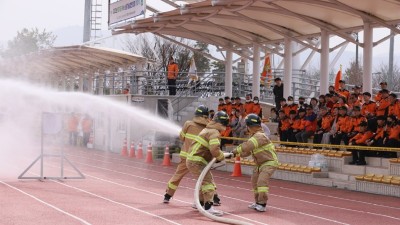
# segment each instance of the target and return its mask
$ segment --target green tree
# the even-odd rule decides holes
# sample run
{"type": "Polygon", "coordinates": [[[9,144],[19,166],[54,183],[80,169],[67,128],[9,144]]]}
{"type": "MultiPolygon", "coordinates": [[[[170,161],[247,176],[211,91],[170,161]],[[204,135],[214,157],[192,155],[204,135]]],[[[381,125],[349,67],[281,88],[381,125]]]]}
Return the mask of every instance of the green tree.
{"type": "Polygon", "coordinates": [[[197,69],[197,72],[201,73],[205,73],[210,71],[210,59],[204,57],[203,53],[209,53],[208,44],[197,42],[195,46],[195,48],[199,50],[199,52],[194,52],[193,55],[197,69]]]}
{"type": "Polygon", "coordinates": [[[8,42],[7,48],[2,52],[2,56],[7,58],[8,57],[13,57],[26,54],[31,52],[35,52],[41,50],[51,48],[56,40],[56,36],[51,33],[53,32],[48,32],[44,29],[45,30],[41,31],[37,28],[33,28],[29,30],[27,28],[23,28],[22,30],[17,32],[17,36],[12,39],[12,40],[8,42]]]}
{"type": "Polygon", "coordinates": [[[224,72],[225,70],[225,63],[220,61],[213,61],[211,64],[211,66],[213,70],[213,71],[218,72],[224,72]]]}

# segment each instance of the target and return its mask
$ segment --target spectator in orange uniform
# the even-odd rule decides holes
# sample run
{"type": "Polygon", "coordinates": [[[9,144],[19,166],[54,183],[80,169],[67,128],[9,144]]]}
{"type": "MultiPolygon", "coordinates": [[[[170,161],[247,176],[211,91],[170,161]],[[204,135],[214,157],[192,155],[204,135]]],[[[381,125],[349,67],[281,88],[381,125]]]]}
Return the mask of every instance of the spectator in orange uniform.
{"type": "Polygon", "coordinates": [[[70,145],[72,145],[76,146],[77,144],[78,127],[80,118],[74,113],[71,113],[70,117],[68,119],[68,123],[69,141],[70,145]]]}
{"type": "Polygon", "coordinates": [[[381,89],[381,99],[377,102],[377,106],[376,115],[379,116],[383,116],[381,115],[387,116],[387,108],[389,107],[390,103],[388,96],[389,96],[389,91],[387,89],[383,89],[382,91],[381,89]]]}
{"type": "Polygon", "coordinates": [[[83,140],[83,142],[84,147],[87,147],[87,145],[89,141],[90,135],[92,131],[93,124],[93,120],[90,118],[88,114],[85,114],[85,115],[82,121],[83,140]]]}
{"type": "Polygon", "coordinates": [[[348,102],[348,112],[351,116],[351,112],[353,111],[354,106],[362,107],[361,106],[362,104],[361,103],[358,99],[358,95],[354,93],[351,93],[348,102]]]}
{"type": "Polygon", "coordinates": [[[169,95],[176,95],[176,81],[178,74],[179,70],[178,68],[178,64],[175,63],[173,58],[172,55],[169,59],[169,63],[167,67],[167,83],[169,90],[169,95]]]}
{"type": "Polygon", "coordinates": [[[247,94],[246,97],[246,101],[244,105],[244,107],[246,115],[251,114],[253,110],[254,103],[251,99],[251,94],[247,94]]]}
{"type": "MultiPolygon", "coordinates": [[[[347,117],[347,107],[343,106],[339,108],[339,114],[336,125],[336,133],[331,136],[331,143],[335,145],[340,145],[340,144],[342,140],[347,141],[349,140],[346,138],[349,132],[348,127],[349,129],[348,123],[349,125],[350,119],[348,115],[347,117]]],[[[346,145],[349,143],[345,143],[346,145]]]]}
{"type": "MultiPolygon", "coordinates": [[[[375,132],[373,137],[367,141],[367,145],[369,146],[380,147],[384,146],[383,141],[386,136],[386,117],[384,116],[378,116],[377,119],[377,128],[375,132]]],[[[372,153],[371,156],[373,155],[381,157],[385,155],[385,152],[383,151],[376,151],[372,152],[373,151],[369,152],[372,153]]]]}
{"type": "Polygon", "coordinates": [[[299,109],[298,112],[298,114],[294,120],[292,124],[292,131],[290,139],[291,142],[297,142],[297,134],[298,134],[304,130],[306,121],[305,120],[306,110],[302,109],[299,109]]]}
{"type": "Polygon", "coordinates": [[[317,115],[314,113],[313,108],[311,105],[307,105],[306,110],[306,114],[304,118],[304,125],[302,128],[300,132],[295,135],[297,142],[307,143],[308,142],[308,138],[312,136],[316,130],[317,126],[317,119],[316,121],[317,115]]]}
{"type": "MultiPolygon", "coordinates": [[[[367,140],[373,137],[373,133],[372,132],[368,130],[368,123],[364,121],[360,123],[359,128],[360,132],[352,138],[351,137],[349,145],[366,146],[367,144],[367,140]]],[[[355,165],[353,164],[360,165],[366,165],[365,156],[366,151],[360,150],[351,150],[352,154],[352,161],[348,164],[355,165]]]]}
{"type": "MultiPolygon", "coordinates": [[[[298,104],[294,102],[294,98],[292,96],[288,96],[287,101],[287,105],[288,105],[290,110],[295,110],[297,114],[298,107],[299,108],[298,104]]],[[[287,114],[286,114],[287,116],[289,115],[287,114]]]]}
{"type": "Polygon", "coordinates": [[[395,93],[391,93],[388,98],[390,103],[389,107],[388,108],[388,116],[390,116],[394,115],[397,119],[398,121],[400,118],[400,102],[397,98],[397,95],[395,93]]]}
{"type": "Polygon", "coordinates": [[[362,122],[367,122],[366,118],[365,117],[361,115],[361,110],[359,106],[355,106],[354,108],[348,124],[348,129],[347,129],[349,133],[348,132],[347,137],[342,137],[344,138],[343,139],[346,144],[349,143],[348,140],[355,136],[356,134],[360,132],[359,128],[359,124],[362,122]],[[345,139],[347,138],[347,140],[345,139]]]}
{"type": "Polygon", "coordinates": [[[346,84],[344,80],[340,80],[339,83],[340,87],[336,92],[340,95],[345,97],[346,101],[347,101],[350,95],[350,93],[346,88],[346,84]]]}
{"type": "Polygon", "coordinates": [[[225,109],[227,114],[230,115],[231,115],[232,109],[233,108],[232,105],[230,97],[226,96],[225,99],[225,109]]]}
{"type": "MultiPolygon", "coordinates": [[[[396,117],[392,115],[392,116],[387,117],[387,135],[384,139],[384,146],[387,147],[394,148],[398,148],[400,143],[400,136],[399,138],[400,132],[400,126],[396,117]]],[[[389,158],[395,158],[397,157],[397,153],[395,152],[386,152],[386,153],[384,156],[384,157],[389,158]]]]}
{"type": "Polygon", "coordinates": [[[374,99],[376,102],[380,101],[382,96],[382,92],[381,91],[385,89],[387,89],[387,83],[388,82],[384,81],[380,83],[381,90],[375,95],[374,99]]]}
{"type": "Polygon", "coordinates": [[[243,108],[244,107],[242,103],[241,104],[241,99],[240,97],[236,97],[235,99],[235,103],[234,108],[235,106],[236,111],[240,112],[243,108]]]}
{"type": "Polygon", "coordinates": [[[219,102],[218,106],[217,111],[225,111],[226,113],[226,110],[224,100],[223,98],[219,98],[219,102]]]}
{"type": "Polygon", "coordinates": [[[371,119],[371,118],[375,117],[376,113],[376,109],[377,107],[375,102],[371,100],[371,94],[368,92],[364,92],[363,94],[364,102],[362,106],[361,114],[367,118],[367,119],[371,119]]]}
{"type": "MultiPolygon", "coordinates": [[[[285,98],[282,98],[280,101],[280,112],[281,110],[284,111],[286,116],[289,116],[289,114],[291,110],[288,104],[287,103],[285,98]]],[[[296,110],[297,112],[297,109],[296,110]]]]}
{"type": "Polygon", "coordinates": [[[261,118],[262,118],[262,109],[260,104],[259,103],[259,99],[256,95],[253,99],[253,103],[254,103],[253,107],[252,112],[253,113],[257,115],[261,118]]]}
{"type": "Polygon", "coordinates": [[[289,135],[290,137],[289,130],[291,126],[288,118],[283,110],[281,110],[280,109],[279,114],[278,131],[280,139],[280,141],[285,142],[289,141],[289,135]]]}

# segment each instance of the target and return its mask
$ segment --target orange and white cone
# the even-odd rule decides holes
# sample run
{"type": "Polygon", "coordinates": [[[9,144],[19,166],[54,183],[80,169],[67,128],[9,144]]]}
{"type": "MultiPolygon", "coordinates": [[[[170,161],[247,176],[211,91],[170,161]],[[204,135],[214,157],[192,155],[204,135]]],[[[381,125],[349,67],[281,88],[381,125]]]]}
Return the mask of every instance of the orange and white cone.
{"type": "Polygon", "coordinates": [[[232,175],[230,176],[236,177],[240,177],[242,176],[241,167],[240,156],[238,156],[235,158],[235,162],[232,175]]]}
{"type": "Polygon", "coordinates": [[[165,166],[171,166],[170,156],[168,144],[167,144],[165,149],[163,162],[162,165],[165,166]]]}
{"type": "Polygon", "coordinates": [[[129,158],[135,158],[135,148],[133,140],[131,143],[129,155],[129,158]]]}
{"type": "Polygon", "coordinates": [[[153,163],[152,151],[152,147],[151,143],[149,143],[147,148],[147,152],[146,163],[153,163]]]}
{"type": "Polygon", "coordinates": [[[122,156],[128,156],[127,143],[127,141],[125,137],[124,142],[121,153],[122,156]]]}
{"type": "Polygon", "coordinates": [[[143,153],[142,144],[143,143],[139,142],[137,156],[138,159],[143,159],[143,153]]]}

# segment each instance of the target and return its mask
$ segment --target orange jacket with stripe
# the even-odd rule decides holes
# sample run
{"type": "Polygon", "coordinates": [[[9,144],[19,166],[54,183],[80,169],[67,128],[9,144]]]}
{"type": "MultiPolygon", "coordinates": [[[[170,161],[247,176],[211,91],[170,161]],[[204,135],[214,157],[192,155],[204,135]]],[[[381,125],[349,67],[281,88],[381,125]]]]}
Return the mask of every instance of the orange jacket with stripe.
{"type": "Polygon", "coordinates": [[[217,108],[218,111],[222,111],[225,110],[226,112],[226,109],[225,104],[219,104],[217,108]]]}
{"type": "Polygon", "coordinates": [[[356,144],[363,144],[369,139],[372,137],[373,137],[373,133],[371,131],[368,131],[364,132],[360,132],[354,136],[354,137],[349,140],[349,142],[355,141],[356,144]]]}
{"type": "Polygon", "coordinates": [[[169,65],[168,63],[167,79],[176,79],[179,71],[178,70],[178,64],[174,63],[170,63],[169,65]]]}
{"type": "Polygon", "coordinates": [[[388,125],[387,130],[388,138],[391,139],[400,140],[399,136],[400,132],[400,126],[398,125],[397,125],[390,127],[388,125]]]}
{"type": "Polygon", "coordinates": [[[370,114],[376,115],[376,109],[377,107],[375,102],[374,101],[370,101],[367,103],[365,103],[362,105],[361,112],[362,115],[365,116],[367,115],[367,112],[370,114]]]}
{"type": "Polygon", "coordinates": [[[346,116],[339,116],[337,120],[336,127],[337,125],[337,131],[340,131],[345,133],[349,133],[350,131],[348,130],[349,126],[348,125],[350,122],[350,117],[346,116]]]}
{"type": "Polygon", "coordinates": [[[225,109],[227,114],[230,115],[231,115],[232,109],[233,107],[231,102],[230,102],[226,104],[225,105],[225,109]]]}
{"type": "Polygon", "coordinates": [[[380,101],[382,97],[381,98],[382,94],[383,93],[379,92],[374,96],[374,100],[377,102],[380,101]]]}
{"type": "Polygon", "coordinates": [[[338,89],[336,92],[340,95],[344,96],[347,100],[348,99],[350,95],[350,92],[346,89],[338,89]]]}
{"type": "Polygon", "coordinates": [[[292,125],[292,128],[295,130],[303,130],[305,128],[305,124],[306,122],[304,116],[303,118],[299,118],[295,119],[292,125]]]}
{"type": "Polygon", "coordinates": [[[286,131],[290,129],[291,127],[291,126],[290,122],[288,118],[284,118],[286,119],[280,120],[279,125],[279,131],[286,131]]]}
{"type": "Polygon", "coordinates": [[[375,133],[374,140],[377,140],[381,138],[383,139],[385,136],[385,134],[386,126],[379,127],[378,125],[376,132],[375,133]]]}
{"type": "Polygon", "coordinates": [[[290,105],[285,104],[285,105],[281,107],[281,110],[283,110],[286,116],[289,116],[290,110],[291,110],[289,106],[290,105]]]}
{"type": "Polygon", "coordinates": [[[378,116],[382,116],[386,114],[386,109],[389,107],[390,103],[389,99],[387,98],[383,99],[383,97],[379,102],[379,106],[377,107],[376,114],[378,116]]]}
{"type": "Polygon", "coordinates": [[[359,128],[359,124],[364,121],[367,122],[367,120],[364,116],[360,116],[358,117],[350,117],[350,121],[349,121],[347,130],[350,132],[353,131],[359,132],[360,131],[359,128]]]}
{"type": "Polygon", "coordinates": [[[236,109],[236,111],[241,112],[242,108],[243,108],[243,104],[241,103],[238,104],[236,103],[232,105],[232,108],[236,109]]]}
{"type": "Polygon", "coordinates": [[[292,110],[296,111],[297,114],[297,112],[299,107],[298,104],[294,103],[290,105],[288,105],[288,106],[290,110],[292,110]]]}

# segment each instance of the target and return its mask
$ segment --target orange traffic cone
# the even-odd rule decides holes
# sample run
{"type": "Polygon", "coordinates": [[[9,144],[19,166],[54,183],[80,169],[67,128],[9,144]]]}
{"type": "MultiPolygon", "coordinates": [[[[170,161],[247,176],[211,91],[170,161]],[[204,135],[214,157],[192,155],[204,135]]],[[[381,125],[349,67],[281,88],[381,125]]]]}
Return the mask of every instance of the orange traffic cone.
{"type": "Polygon", "coordinates": [[[143,159],[143,153],[142,144],[140,141],[139,143],[137,155],[138,160],[139,159],[143,159]]]}
{"type": "Polygon", "coordinates": [[[170,157],[169,148],[167,143],[165,150],[164,157],[162,165],[165,166],[171,166],[170,157]]]}
{"type": "Polygon", "coordinates": [[[236,177],[240,177],[242,176],[241,167],[240,156],[238,156],[235,158],[235,162],[232,175],[230,176],[236,177]]]}
{"type": "Polygon", "coordinates": [[[153,163],[152,150],[152,148],[151,143],[149,143],[147,148],[147,152],[146,163],[153,163]]]}
{"type": "Polygon", "coordinates": [[[124,142],[121,153],[122,156],[128,156],[127,143],[127,141],[125,137],[124,142]]]}
{"type": "Polygon", "coordinates": [[[130,158],[135,158],[135,151],[134,142],[132,141],[131,143],[129,155],[130,158]]]}

